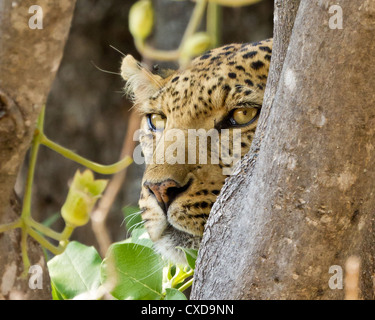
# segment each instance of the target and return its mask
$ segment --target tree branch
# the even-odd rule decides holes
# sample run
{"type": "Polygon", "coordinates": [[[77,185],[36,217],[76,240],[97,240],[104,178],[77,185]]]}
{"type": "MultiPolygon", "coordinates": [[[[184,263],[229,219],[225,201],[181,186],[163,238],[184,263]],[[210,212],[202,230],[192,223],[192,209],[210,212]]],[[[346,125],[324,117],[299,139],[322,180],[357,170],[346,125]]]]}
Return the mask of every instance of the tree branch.
{"type": "MultiPolygon", "coordinates": [[[[0,223],[9,222],[17,218],[20,213],[20,207],[13,192],[17,175],[33,136],[37,117],[45,102],[62,57],[65,43],[67,38],[75,4],[75,0],[65,1],[58,4],[51,0],[42,0],[37,2],[43,11],[43,29],[30,29],[29,20],[33,14],[29,14],[29,8],[34,5],[34,1],[26,0],[24,1],[4,1],[0,7],[0,139],[1,143],[0,160],[0,223]]],[[[0,234],[0,276],[3,288],[4,281],[7,281],[6,289],[0,292],[1,298],[44,299],[50,298],[50,290],[48,274],[44,272],[44,283],[43,290],[34,290],[30,289],[26,280],[19,277],[23,270],[20,249],[20,234],[17,230],[5,234],[0,234]]],[[[34,264],[39,263],[46,272],[46,267],[41,249],[33,241],[29,241],[30,257],[34,264]]]]}

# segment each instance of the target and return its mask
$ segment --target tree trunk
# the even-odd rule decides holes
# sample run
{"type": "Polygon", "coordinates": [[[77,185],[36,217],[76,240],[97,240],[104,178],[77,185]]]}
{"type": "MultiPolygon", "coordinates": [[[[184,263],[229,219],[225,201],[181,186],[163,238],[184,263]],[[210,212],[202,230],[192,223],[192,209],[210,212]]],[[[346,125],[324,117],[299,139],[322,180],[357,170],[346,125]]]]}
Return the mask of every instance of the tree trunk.
{"type": "MultiPolygon", "coordinates": [[[[2,1],[0,3],[0,140],[1,144],[0,155],[0,223],[13,222],[20,214],[21,208],[14,194],[13,190],[19,170],[32,139],[38,114],[45,102],[63,54],[64,45],[67,38],[75,4],[75,0],[65,1],[57,5],[55,1],[49,0],[42,0],[37,2],[43,11],[43,29],[33,29],[29,27],[29,20],[35,13],[29,13],[29,9],[36,1],[2,1]]],[[[50,287],[48,273],[44,273],[42,290],[33,290],[29,288],[28,280],[19,277],[23,270],[20,248],[20,234],[17,230],[0,235],[0,299],[50,299],[50,287]]],[[[32,264],[39,264],[46,270],[43,252],[33,241],[29,241],[29,256],[32,264]]]]}
{"type": "MultiPolygon", "coordinates": [[[[343,267],[350,256],[358,256],[361,262],[360,283],[361,299],[373,299],[373,277],[375,270],[374,196],[375,182],[375,114],[373,89],[375,85],[375,39],[373,18],[375,14],[375,3],[365,0],[360,6],[356,1],[344,0],[338,2],[344,13],[343,29],[330,29],[329,21],[333,14],[328,13],[331,3],[315,0],[303,0],[300,4],[279,84],[271,79],[277,66],[272,65],[264,106],[273,105],[268,116],[262,114],[256,142],[260,152],[247,156],[224,187],[223,193],[215,205],[208,221],[198,260],[192,299],[344,299],[344,290],[330,288],[330,266],[343,267]]],[[[282,60],[274,59],[280,49],[277,29],[282,26],[276,18],[276,40],[272,64],[280,64],[282,60]]]]}

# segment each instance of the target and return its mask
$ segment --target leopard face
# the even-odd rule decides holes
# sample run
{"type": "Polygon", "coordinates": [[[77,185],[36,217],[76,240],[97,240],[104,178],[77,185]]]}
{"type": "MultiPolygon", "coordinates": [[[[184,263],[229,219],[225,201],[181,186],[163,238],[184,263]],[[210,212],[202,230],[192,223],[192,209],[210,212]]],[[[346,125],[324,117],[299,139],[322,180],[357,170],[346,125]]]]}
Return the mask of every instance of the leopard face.
{"type": "Polygon", "coordinates": [[[122,64],[122,76],[127,82],[126,90],[132,94],[136,108],[142,113],[142,131],[140,140],[142,149],[149,162],[146,166],[139,203],[146,228],[157,249],[166,257],[177,263],[185,263],[184,253],[175,247],[184,247],[198,249],[210,211],[230,171],[231,163],[222,158],[224,154],[237,158],[244,156],[249,150],[254,135],[266,84],[272,50],[272,39],[251,44],[233,44],[214,49],[193,60],[189,67],[177,71],[165,78],[152,74],[130,56],[125,57],[122,64]],[[208,136],[206,145],[192,144],[189,134],[193,129],[216,133],[208,136]],[[200,161],[200,152],[206,148],[206,161],[200,161]],[[240,139],[239,148],[234,149],[235,133],[240,139]],[[207,142],[215,140],[221,146],[217,149],[207,142]],[[168,133],[175,131],[179,133],[170,138],[166,139],[168,133]],[[227,143],[223,144],[224,132],[227,143]],[[180,155],[179,161],[176,153],[180,155]]]}

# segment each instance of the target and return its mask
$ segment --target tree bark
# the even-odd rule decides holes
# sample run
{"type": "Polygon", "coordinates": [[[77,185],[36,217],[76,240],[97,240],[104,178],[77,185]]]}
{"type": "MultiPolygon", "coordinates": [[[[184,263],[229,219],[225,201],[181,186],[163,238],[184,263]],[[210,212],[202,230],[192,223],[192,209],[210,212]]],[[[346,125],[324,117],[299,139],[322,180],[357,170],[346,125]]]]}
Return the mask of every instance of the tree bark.
{"type": "MultiPolygon", "coordinates": [[[[66,1],[57,3],[51,0],[42,0],[37,2],[43,11],[43,29],[30,29],[29,20],[33,14],[29,13],[29,9],[36,1],[1,1],[0,3],[0,141],[1,145],[0,154],[0,223],[12,222],[19,216],[21,208],[13,190],[20,167],[31,142],[35,127],[36,120],[41,109],[45,102],[62,57],[65,43],[67,38],[75,4],[75,0],[66,1]]],[[[0,235],[0,298],[7,299],[50,299],[50,287],[48,273],[44,271],[43,290],[33,290],[29,288],[28,279],[20,278],[23,268],[20,252],[20,234],[17,230],[0,235]]],[[[29,256],[32,264],[39,264],[46,270],[43,252],[33,241],[29,241],[29,256]]]]}
{"type": "Polygon", "coordinates": [[[277,30],[282,27],[276,18],[275,41],[271,71],[265,98],[265,107],[272,106],[268,114],[262,114],[255,144],[251,151],[259,151],[246,157],[226,184],[210,215],[198,259],[192,298],[199,299],[344,299],[344,290],[329,288],[330,267],[334,265],[344,268],[345,262],[352,255],[358,256],[361,262],[360,285],[362,299],[374,298],[372,278],[375,270],[374,240],[375,199],[373,192],[375,185],[375,133],[374,84],[375,39],[373,17],[375,13],[375,4],[366,0],[360,5],[354,1],[346,0],[338,1],[344,13],[344,28],[331,30],[329,26],[329,8],[333,1],[305,0],[300,4],[278,86],[272,79],[275,68],[281,70],[280,60],[273,60],[280,50],[277,30]]]}

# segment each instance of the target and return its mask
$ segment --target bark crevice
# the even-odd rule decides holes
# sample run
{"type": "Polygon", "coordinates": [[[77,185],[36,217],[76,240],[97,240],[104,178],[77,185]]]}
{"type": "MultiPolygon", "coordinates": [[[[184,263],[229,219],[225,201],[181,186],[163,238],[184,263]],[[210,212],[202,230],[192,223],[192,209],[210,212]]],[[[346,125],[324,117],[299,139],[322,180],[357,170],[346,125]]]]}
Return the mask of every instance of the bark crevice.
{"type": "MultiPolygon", "coordinates": [[[[348,258],[354,255],[361,260],[361,298],[373,299],[372,276],[375,270],[374,196],[375,136],[374,86],[375,36],[369,27],[361,27],[358,22],[368,15],[366,10],[358,10],[354,1],[344,0],[339,3],[345,14],[345,29],[329,29],[329,10],[318,6],[321,1],[301,1],[295,21],[284,63],[278,57],[278,35],[284,32],[283,19],[276,19],[273,60],[264,102],[266,114],[262,114],[252,151],[238,167],[236,174],[228,180],[220,197],[214,206],[207,225],[198,260],[192,297],[196,299],[344,299],[344,290],[333,290],[329,287],[330,267],[335,264],[344,268],[348,258]],[[273,82],[272,69],[277,67],[280,81],[273,82]]],[[[285,1],[285,5],[294,1],[285,1]]]]}

